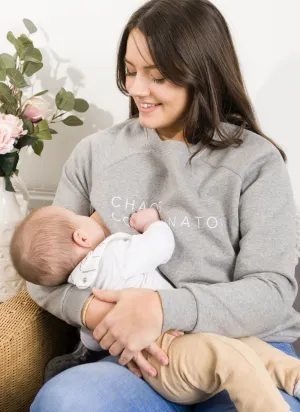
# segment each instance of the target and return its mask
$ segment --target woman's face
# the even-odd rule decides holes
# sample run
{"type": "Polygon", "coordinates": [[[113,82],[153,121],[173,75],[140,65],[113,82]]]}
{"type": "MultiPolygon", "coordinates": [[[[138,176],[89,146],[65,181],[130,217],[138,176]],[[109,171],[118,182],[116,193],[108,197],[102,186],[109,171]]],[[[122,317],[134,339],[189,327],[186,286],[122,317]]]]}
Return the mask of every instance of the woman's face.
{"type": "Polygon", "coordinates": [[[182,119],[187,107],[188,95],[187,89],[173,84],[169,81],[164,79],[160,72],[155,67],[151,68],[144,67],[154,65],[149,53],[145,38],[139,29],[133,29],[128,38],[125,60],[126,70],[126,88],[128,92],[133,98],[139,110],[139,118],[141,125],[147,128],[157,129],[158,135],[162,138],[178,140],[183,140],[182,133],[183,124],[182,119]],[[141,107],[142,103],[160,104],[149,111],[144,111],[141,107]]]}

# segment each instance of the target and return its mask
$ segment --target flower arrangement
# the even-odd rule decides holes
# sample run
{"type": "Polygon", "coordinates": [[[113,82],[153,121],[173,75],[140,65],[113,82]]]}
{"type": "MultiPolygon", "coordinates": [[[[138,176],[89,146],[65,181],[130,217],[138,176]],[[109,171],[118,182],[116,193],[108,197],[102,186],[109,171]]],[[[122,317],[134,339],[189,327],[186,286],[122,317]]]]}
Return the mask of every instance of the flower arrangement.
{"type": "Polygon", "coordinates": [[[60,122],[68,126],[79,126],[83,124],[82,120],[74,115],[69,115],[69,111],[86,112],[90,106],[84,99],[76,98],[73,93],[62,88],[57,93],[55,99],[56,108],[53,114],[49,109],[49,104],[41,97],[49,91],[44,90],[24,100],[22,89],[29,87],[29,78],[43,67],[42,55],[39,49],[35,48],[30,36],[37,31],[36,27],[29,19],[22,19],[28,31],[28,35],[22,34],[18,37],[14,36],[12,32],[8,32],[7,39],[14,47],[16,51],[14,56],[6,53],[0,54],[0,176],[5,178],[5,188],[9,191],[15,191],[9,178],[14,174],[18,174],[19,151],[25,146],[31,147],[35,154],[41,155],[44,145],[44,140],[51,140],[53,135],[58,133],[49,125],[60,122]]]}

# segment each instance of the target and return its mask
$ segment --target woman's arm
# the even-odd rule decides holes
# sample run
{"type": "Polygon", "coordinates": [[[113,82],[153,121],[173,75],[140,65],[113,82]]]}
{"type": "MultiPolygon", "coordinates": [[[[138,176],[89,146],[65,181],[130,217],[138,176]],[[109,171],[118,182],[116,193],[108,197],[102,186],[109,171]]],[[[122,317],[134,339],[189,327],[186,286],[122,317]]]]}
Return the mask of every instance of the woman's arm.
{"type": "Polygon", "coordinates": [[[240,229],[240,249],[236,259],[232,282],[207,285],[192,283],[181,284],[178,290],[159,290],[164,313],[163,331],[175,328],[195,332],[210,332],[231,337],[239,337],[269,334],[276,328],[284,323],[291,312],[297,291],[295,276],[296,230],[296,217],[294,197],[286,165],[277,149],[270,145],[270,149],[262,151],[246,169],[242,182],[238,214],[240,229]]]}
{"type": "MultiPolygon", "coordinates": [[[[91,213],[91,209],[89,197],[91,183],[90,181],[91,173],[90,166],[92,161],[89,137],[79,142],[71,154],[64,166],[61,178],[53,204],[68,208],[79,214],[89,216],[91,213]]],[[[74,326],[82,326],[81,317],[82,308],[86,300],[91,293],[91,290],[79,290],[74,285],[66,284],[55,287],[45,287],[32,284],[27,281],[27,288],[30,295],[37,304],[59,318],[74,326]]]]}

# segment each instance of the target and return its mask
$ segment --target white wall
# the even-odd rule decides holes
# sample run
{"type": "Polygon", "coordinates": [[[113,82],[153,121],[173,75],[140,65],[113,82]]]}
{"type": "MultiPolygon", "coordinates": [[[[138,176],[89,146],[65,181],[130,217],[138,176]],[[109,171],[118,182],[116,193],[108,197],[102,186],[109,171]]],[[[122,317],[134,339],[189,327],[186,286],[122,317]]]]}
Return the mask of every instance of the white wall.
{"type": "MultiPolygon", "coordinates": [[[[19,0],[14,0],[13,12],[5,13],[5,19],[1,19],[0,32],[0,52],[13,52],[12,46],[6,39],[6,33],[10,30],[17,34],[24,32],[22,18],[30,18],[40,29],[32,38],[43,53],[45,66],[37,75],[34,91],[49,89],[55,94],[61,86],[77,92],[78,97],[83,97],[91,104],[90,109],[85,115],[85,123],[82,127],[73,128],[62,125],[56,128],[59,132],[52,141],[46,143],[42,157],[22,155],[20,174],[30,188],[56,189],[63,164],[74,146],[80,139],[89,134],[128,118],[128,99],[119,92],[115,83],[115,71],[117,46],[121,32],[131,13],[145,1],[138,0],[113,0],[109,1],[79,0],[68,1],[30,0],[30,3],[19,0]]],[[[297,121],[300,110],[299,100],[300,90],[300,0],[288,0],[284,2],[277,0],[213,0],[225,16],[230,26],[237,49],[245,79],[246,85],[264,132],[282,146],[288,157],[288,167],[293,184],[296,201],[300,204],[299,160],[300,154],[300,134],[297,121]]]]}
{"type": "Polygon", "coordinates": [[[300,131],[298,121],[300,113],[300,105],[299,101],[300,89],[300,0],[288,0],[284,2],[280,0],[213,0],[214,4],[220,9],[229,23],[234,39],[242,68],[247,89],[252,100],[259,121],[265,134],[275,140],[286,152],[288,159],[287,163],[293,186],[296,201],[300,206],[300,131]]]}

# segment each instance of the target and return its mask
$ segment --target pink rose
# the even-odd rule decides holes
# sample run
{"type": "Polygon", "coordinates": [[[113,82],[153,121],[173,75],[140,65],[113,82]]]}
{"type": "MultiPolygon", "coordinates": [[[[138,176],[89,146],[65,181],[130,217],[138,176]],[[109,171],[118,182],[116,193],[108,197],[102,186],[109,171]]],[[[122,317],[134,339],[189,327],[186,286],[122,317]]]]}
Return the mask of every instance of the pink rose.
{"type": "Polygon", "coordinates": [[[19,136],[27,133],[27,130],[23,130],[23,121],[17,117],[13,115],[9,114],[7,115],[0,113],[0,154],[4,154],[10,152],[13,148],[15,141],[19,136]]]}
{"type": "Polygon", "coordinates": [[[34,97],[26,101],[26,105],[24,113],[24,117],[25,116],[33,122],[36,122],[40,120],[45,118],[48,113],[49,109],[49,106],[47,102],[42,99],[38,97],[34,97]]]}

